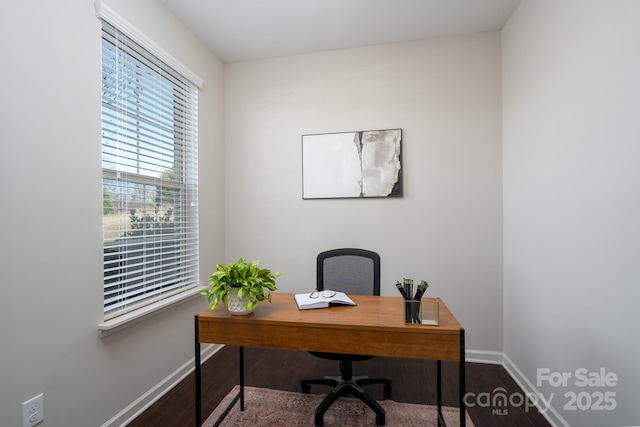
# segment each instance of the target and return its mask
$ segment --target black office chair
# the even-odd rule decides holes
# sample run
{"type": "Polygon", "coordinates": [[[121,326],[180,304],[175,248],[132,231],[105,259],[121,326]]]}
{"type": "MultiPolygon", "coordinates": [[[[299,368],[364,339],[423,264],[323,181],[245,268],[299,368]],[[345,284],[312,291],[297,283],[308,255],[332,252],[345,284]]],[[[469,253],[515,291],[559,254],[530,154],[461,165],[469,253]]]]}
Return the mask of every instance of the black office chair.
{"type": "MultiPolygon", "coordinates": [[[[317,258],[317,291],[328,289],[343,292],[349,295],[380,295],[380,258],[378,254],[367,250],[351,248],[345,248],[326,251],[319,254],[317,258]]],[[[370,407],[376,414],[376,424],[380,426],[385,425],[385,411],[374,398],[367,393],[361,386],[380,383],[384,384],[384,394],[386,399],[391,396],[391,381],[388,377],[372,376],[362,376],[352,377],[352,362],[371,359],[373,356],[349,354],[310,352],[314,356],[326,359],[338,360],[340,367],[340,376],[330,376],[307,378],[301,379],[301,388],[304,393],[309,393],[311,384],[318,384],[332,386],[333,388],[315,410],[315,426],[322,426],[324,413],[339,397],[349,394],[358,398],[370,407]]]]}

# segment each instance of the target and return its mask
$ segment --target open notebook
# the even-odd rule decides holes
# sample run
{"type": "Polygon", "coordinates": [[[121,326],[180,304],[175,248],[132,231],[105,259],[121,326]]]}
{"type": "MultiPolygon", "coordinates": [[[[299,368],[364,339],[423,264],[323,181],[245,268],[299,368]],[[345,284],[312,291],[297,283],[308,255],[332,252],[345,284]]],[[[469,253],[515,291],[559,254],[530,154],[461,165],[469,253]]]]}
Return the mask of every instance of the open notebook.
{"type": "Polygon", "coordinates": [[[357,304],[344,293],[340,292],[336,292],[334,296],[330,297],[323,297],[321,293],[317,298],[310,298],[311,293],[295,294],[295,300],[300,310],[321,308],[325,308],[333,306],[346,305],[354,306],[357,304]]]}

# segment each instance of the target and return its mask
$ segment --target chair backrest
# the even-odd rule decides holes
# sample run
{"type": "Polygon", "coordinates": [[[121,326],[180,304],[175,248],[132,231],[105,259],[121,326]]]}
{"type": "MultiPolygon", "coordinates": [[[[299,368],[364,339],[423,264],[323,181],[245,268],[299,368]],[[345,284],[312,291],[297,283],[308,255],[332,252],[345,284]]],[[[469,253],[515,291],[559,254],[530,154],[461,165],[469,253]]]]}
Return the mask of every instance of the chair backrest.
{"type": "Polygon", "coordinates": [[[380,257],[376,252],[354,248],[343,248],[324,251],[317,256],[317,290],[329,289],[346,293],[348,295],[380,295],[380,257]]]}

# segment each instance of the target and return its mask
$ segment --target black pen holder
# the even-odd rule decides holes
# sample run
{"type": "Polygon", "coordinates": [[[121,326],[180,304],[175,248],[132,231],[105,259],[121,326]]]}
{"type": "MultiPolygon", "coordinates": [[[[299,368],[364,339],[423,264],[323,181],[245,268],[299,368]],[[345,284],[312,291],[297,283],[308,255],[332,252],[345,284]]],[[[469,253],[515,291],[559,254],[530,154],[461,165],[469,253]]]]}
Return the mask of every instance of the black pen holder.
{"type": "Polygon", "coordinates": [[[423,298],[419,300],[405,300],[405,323],[412,324],[437,325],[439,324],[439,298],[423,298]]]}

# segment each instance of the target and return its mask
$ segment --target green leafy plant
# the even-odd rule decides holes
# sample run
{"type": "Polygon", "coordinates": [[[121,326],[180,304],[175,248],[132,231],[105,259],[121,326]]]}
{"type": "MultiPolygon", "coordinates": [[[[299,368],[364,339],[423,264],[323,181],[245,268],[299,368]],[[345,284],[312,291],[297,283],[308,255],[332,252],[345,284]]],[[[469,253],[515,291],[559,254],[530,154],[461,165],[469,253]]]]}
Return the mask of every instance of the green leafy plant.
{"type": "Polygon", "coordinates": [[[246,293],[249,297],[249,301],[245,305],[246,311],[251,311],[257,306],[258,302],[266,300],[271,302],[271,298],[270,291],[275,291],[277,288],[274,280],[281,275],[280,271],[272,273],[270,269],[262,269],[258,267],[259,261],[256,260],[249,263],[244,259],[240,258],[237,262],[224,265],[218,264],[215,271],[209,278],[210,288],[200,291],[200,294],[206,296],[209,302],[209,310],[213,310],[221,302],[226,305],[229,293],[234,291],[240,300],[246,293]]]}

